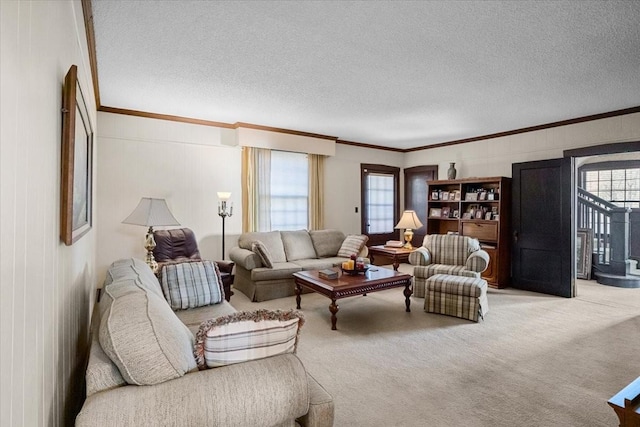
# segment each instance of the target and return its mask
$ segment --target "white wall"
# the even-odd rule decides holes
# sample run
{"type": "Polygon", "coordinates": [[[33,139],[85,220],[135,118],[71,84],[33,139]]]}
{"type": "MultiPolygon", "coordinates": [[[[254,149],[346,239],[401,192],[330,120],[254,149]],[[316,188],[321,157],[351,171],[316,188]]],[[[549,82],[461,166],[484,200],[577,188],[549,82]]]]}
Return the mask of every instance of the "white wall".
{"type": "Polygon", "coordinates": [[[69,248],[60,241],[61,102],[64,77],[72,63],[77,65],[80,83],[87,97],[92,123],[97,126],[81,5],[79,1],[4,1],[0,3],[1,52],[0,57],[1,100],[0,107],[1,142],[0,147],[0,262],[1,266],[0,309],[0,416],[2,426],[45,426],[72,425],[77,404],[82,401],[83,368],[86,352],[89,319],[95,284],[95,227],[69,248]]]}
{"type": "MultiPolygon", "coordinates": [[[[172,212],[181,224],[194,230],[202,256],[209,259],[221,259],[221,220],[217,213],[217,191],[231,191],[234,204],[234,215],[227,219],[225,252],[235,245],[242,230],[241,181],[241,148],[222,144],[224,130],[219,128],[100,112],[98,116],[101,128],[97,146],[98,156],[98,186],[97,193],[99,217],[98,228],[97,270],[99,278],[103,277],[108,265],[115,260],[124,257],[144,257],[143,239],[146,231],[144,227],[122,224],[122,220],[134,209],[141,197],[156,197],[165,198],[172,212]]],[[[353,212],[355,207],[360,208],[360,163],[373,163],[402,167],[403,154],[336,144],[336,155],[326,160],[326,174],[325,227],[341,229],[346,233],[360,233],[360,213],[353,212]]]]}
{"type": "Polygon", "coordinates": [[[192,229],[197,237],[201,255],[208,259],[222,259],[221,235],[222,221],[217,214],[217,191],[230,191],[234,207],[233,216],[227,219],[225,224],[226,230],[225,253],[236,243],[242,228],[241,195],[241,148],[222,145],[220,128],[99,112],[98,117],[100,124],[100,133],[97,146],[98,168],[97,208],[100,213],[98,224],[98,249],[97,254],[98,276],[101,281],[108,265],[119,258],[130,257],[144,258],[146,252],[143,246],[146,229],[141,226],[129,225],[121,223],[136,207],[141,197],[156,197],[166,199],[169,208],[181,225],[192,229]]]}
{"type": "Polygon", "coordinates": [[[328,157],[325,163],[325,228],[336,228],[347,234],[361,234],[361,163],[385,165],[401,168],[404,160],[404,153],[385,150],[362,148],[350,145],[336,144],[336,156],[328,157]],[[358,206],[358,214],[354,211],[358,206]]]}
{"type": "Polygon", "coordinates": [[[610,143],[640,141],[640,113],[636,113],[537,131],[486,140],[406,153],[404,167],[429,164],[439,164],[439,179],[446,179],[449,162],[456,162],[457,178],[488,176],[504,176],[511,177],[511,164],[515,163],[563,157],[563,150],[579,148],[610,143]]]}

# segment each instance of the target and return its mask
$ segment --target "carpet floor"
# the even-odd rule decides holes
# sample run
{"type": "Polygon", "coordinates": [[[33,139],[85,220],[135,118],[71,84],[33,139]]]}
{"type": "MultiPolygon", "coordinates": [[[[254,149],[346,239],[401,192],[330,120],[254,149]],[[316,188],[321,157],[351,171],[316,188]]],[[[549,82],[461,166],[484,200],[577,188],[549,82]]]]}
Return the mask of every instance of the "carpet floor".
{"type": "MultiPolygon", "coordinates": [[[[489,312],[480,323],[424,312],[422,298],[411,298],[411,312],[406,314],[402,287],[339,300],[337,331],[332,331],[327,297],[312,293],[302,295],[302,308],[307,322],[301,331],[298,353],[306,368],[335,399],[335,426],[617,426],[619,422],[606,400],[640,375],[640,289],[623,289],[600,285],[593,281],[578,281],[578,298],[568,299],[512,289],[488,289],[489,312]]],[[[237,289],[230,302],[238,310],[295,308],[295,296],[253,304],[237,289]]],[[[412,267],[403,263],[399,270],[411,273],[412,267]]]]}

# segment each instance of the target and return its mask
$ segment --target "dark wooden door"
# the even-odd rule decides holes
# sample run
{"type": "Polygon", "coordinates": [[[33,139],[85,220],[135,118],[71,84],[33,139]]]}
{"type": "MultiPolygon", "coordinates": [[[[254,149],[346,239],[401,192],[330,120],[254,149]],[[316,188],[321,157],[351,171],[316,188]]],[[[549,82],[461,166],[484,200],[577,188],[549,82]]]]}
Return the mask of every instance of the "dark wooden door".
{"type": "Polygon", "coordinates": [[[575,297],[575,251],[573,247],[575,227],[571,218],[573,181],[572,170],[572,157],[565,158],[512,164],[512,239],[512,287],[566,297],[575,297]]]}
{"type": "Polygon", "coordinates": [[[414,235],[412,241],[414,247],[420,247],[426,234],[427,216],[427,193],[428,189],[427,182],[432,180],[437,179],[438,165],[431,165],[429,166],[418,166],[404,169],[404,178],[405,190],[404,192],[405,210],[414,210],[423,224],[421,228],[414,230],[414,235]]]}
{"type": "Polygon", "coordinates": [[[380,245],[390,240],[398,240],[398,231],[394,228],[399,219],[399,180],[400,168],[391,166],[370,164],[361,164],[361,199],[362,213],[361,232],[369,237],[367,246],[380,245]]]}

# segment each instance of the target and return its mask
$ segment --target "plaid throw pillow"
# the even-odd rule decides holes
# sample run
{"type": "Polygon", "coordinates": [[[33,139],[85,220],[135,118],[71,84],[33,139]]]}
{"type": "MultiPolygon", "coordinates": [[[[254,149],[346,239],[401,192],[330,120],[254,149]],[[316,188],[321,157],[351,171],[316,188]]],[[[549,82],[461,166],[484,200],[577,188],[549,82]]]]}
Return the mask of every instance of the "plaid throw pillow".
{"type": "Polygon", "coordinates": [[[161,272],[161,284],[164,295],[169,304],[174,311],[205,306],[220,303],[224,298],[224,290],[217,264],[206,259],[205,261],[187,262],[163,265],[161,272]]]}
{"type": "Polygon", "coordinates": [[[364,235],[349,235],[343,242],[338,252],[337,256],[342,257],[349,257],[353,254],[358,254],[362,249],[368,240],[368,236],[364,235]]]}
{"type": "Polygon", "coordinates": [[[298,333],[304,322],[303,314],[297,310],[281,311],[273,311],[263,309],[251,312],[240,312],[208,320],[202,323],[196,336],[194,353],[199,369],[215,368],[221,366],[259,359],[281,354],[296,352],[298,333]]]}

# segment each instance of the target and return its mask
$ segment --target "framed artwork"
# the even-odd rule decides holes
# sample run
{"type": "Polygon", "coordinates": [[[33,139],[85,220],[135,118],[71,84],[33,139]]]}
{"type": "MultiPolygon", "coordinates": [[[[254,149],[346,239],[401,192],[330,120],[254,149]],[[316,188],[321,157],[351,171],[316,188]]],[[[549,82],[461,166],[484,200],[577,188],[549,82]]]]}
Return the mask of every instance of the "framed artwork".
{"type": "Polygon", "coordinates": [[[448,201],[450,196],[450,193],[445,191],[441,193],[441,200],[446,201],[448,201]]]}
{"type": "Polygon", "coordinates": [[[77,79],[77,66],[72,64],[65,78],[63,93],[62,124],[61,187],[61,227],[60,232],[61,240],[67,245],[71,245],[89,231],[92,226],[92,183],[93,131],[90,121],[86,101],[77,79]]]}
{"type": "Polygon", "coordinates": [[[475,212],[475,218],[478,219],[482,219],[483,217],[483,210],[481,209],[477,209],[475,212]]]}
{"type": "Polygon", "coordinates": [[[454,190],[452,196],[452,200],[457,201],[461,200],[461,194],[460,190],[454,190]]]}
{"type": "Polygon", "coordinates": [[[484,191],[483,191],[478,194],[478,200],[482,200],[480,201],[486,200],[487,193],[484,191]]]}
{"type": "Polygon", "coordinates": [[[429,212],[429,217],[441,217],[441,212],[442,212],[440,208],[431,208],[429,212]]]}
{"type": "Polygon", "coordinates": [[[485,213],[485,220],[491,220],[492,216],[492,212],[489,211],[485,213]]]}
{"type": "Polygon", "coordinates": [[[463,212],[462,219],[472,219],[472,215],[471,212],[465,212],[464,214],[463,212]]]}
{"type": "Polygon", "coordinates": [[[438,198],[439,193],[436,191],[432,191],[431,196],[431,200],[439,200],[439,196],[438,198]]]}
{"type": "Polygon", "coordinates": [[[590,280],[592,257],[592,246],[593,238],[591,229],[578,228],[576,236],[576,278],[590,280]]]}
{"type": "Polygon", "coordinates": [[[455,209],[454,209],[452,213],[453,218],[459,218],[459,210],[455,209]]]}
{"type": "Polygon", "coordinates": [[[478,193],[474,192],[469,192],[465,193],[465,200],[468,201],[476,201],[478,197],[478,193]]]}
{"type": "Polygon", "coordinates": [[[450,216],[450,207],[443,207],[442,209],[441,216],[444,218],[449,218],[450,216]]]}

